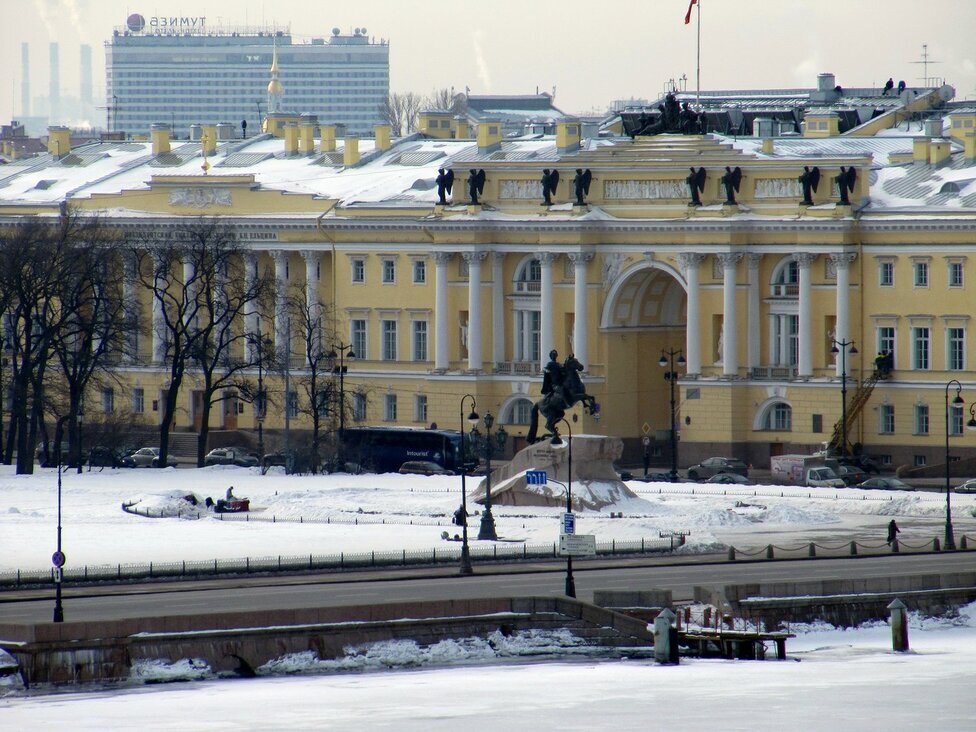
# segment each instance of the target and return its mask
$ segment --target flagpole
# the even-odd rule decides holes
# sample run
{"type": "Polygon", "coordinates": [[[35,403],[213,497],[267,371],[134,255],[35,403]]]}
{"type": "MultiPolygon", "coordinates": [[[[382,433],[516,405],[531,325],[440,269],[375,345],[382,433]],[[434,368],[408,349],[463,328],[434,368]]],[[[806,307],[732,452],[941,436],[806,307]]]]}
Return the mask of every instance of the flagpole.
{"type": "Polygon", "coordinates": [[[697,20],[697,39],[696,62],[696,103],[699,110],[701,110],[700,91],[700,58],[701,36],[701,6],[702,0],[698,0],[697,7],[698,7],[697,20]]]}

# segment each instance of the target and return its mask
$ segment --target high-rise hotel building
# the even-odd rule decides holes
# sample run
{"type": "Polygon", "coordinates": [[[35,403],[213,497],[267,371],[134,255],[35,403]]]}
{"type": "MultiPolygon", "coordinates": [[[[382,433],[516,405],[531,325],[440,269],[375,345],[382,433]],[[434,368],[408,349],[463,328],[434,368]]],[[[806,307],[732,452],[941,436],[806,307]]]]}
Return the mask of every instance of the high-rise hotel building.
{"type": "Polygon", "coordinates": [[[295,42],[289,31],[209,26],[206,18],[145,17],[135,14],[106,41],[106,87],[111,129],[135,135],[148,135],[152,123],[168,123],[176,136],[187,137],[190,124],[232,123],[239,131],[242,119],[247,121],[249,133],[258,131],[267,112],[268,70],[276,53],[281,69],[281,81],[287,91],[282,107],[290,112],[316,115],[321,122],[342,125],[351,133],[369,132],[381,121],[381,109],[389,93],[389,42],[369,38],[364,27],[344,35],[335,27],[329,37],[315,37],[306,42],[295,42]]]}

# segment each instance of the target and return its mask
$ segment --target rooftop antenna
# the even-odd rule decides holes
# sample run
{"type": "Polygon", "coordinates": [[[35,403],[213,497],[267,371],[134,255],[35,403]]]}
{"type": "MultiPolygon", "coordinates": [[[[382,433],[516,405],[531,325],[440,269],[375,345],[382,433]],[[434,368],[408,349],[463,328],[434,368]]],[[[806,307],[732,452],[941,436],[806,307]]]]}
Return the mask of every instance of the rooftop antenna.
{"type": "Polygon", "coordinates": [[[927,43],[922,45],[922,61],[910,62],[917,65],[923,65],[923,74],[922,81],[924,86],[935,86],[935,84],[930,84],[930,78],[928,72],[928,64],[936,64],[943,63],[940,61],[935,61],[931,60],[927,49],[928,45],[927,43]]]}

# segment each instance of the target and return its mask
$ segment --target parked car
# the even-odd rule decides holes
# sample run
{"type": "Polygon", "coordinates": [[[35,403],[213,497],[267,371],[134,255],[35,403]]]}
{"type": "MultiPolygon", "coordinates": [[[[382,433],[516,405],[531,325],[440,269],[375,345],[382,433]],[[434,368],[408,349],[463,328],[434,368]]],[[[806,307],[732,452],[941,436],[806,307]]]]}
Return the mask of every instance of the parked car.
{"type": "Polygon", "coordinates": [[[718,473],[707,480],[706,483],[717,484],[755,485],[755,481],[737,473],[725,472],[727,473],[718,473]]]}
{"type": "Polygon", "coordinates": [[[425,461],[406,461],[400,467],[398,472],[402,474],[439,475],[454,475],[453,471],[444,468],[435,462],[425,461]]]}
{"type": "Polygon", "coordinates": [[[143,447],[131,453],[127,458],[132,461],[134,467],[157,467],[159,463],[159,448],[153,447],[143,447]]]}
{"type": "Polygon", "coordinates": [[[106,446],[94,446],[89,450],[87,461],[89,467],[109,467],[113,468],[126,467],[132,467],[132,464],[126,462],[126,457],[120,450],[106,446]]]}
{"type": "Polygon", "coordinates": [[[742,461],[734,458],[720,457],[711,457],[688,469],[688,478],[692,480],[703,480],[720,473],[736,473],[748,478],[748,465],[742,461]]]}
{"type": "Polygon", "coordinates": [[[205,457],[205,465],[209,466],[216,465],[234,465],[242,467],[253,467],[259,465],[259,460],[257,456],[243,448],[233,447],[212,449],[205,457]]]}
{"type": "Polygon", "coordinates": [[[842,463],[834,470],[847,486],[855,486],[865,481],[868,477],[867,473],[858,466],[842,463]]]}
{"type": "Polygon", "coordinates": [[[971,479],[959,485],[954,488],[954,492],[959,493],[976,493],[976,479],[971,479]]]}
{"type": "Polygon", "coordinates": [[[864,481],[856,486],[857,488],[874,489],[891,490],[914,491],[914,487],[896,478],[887,478],[875,477],[864,481]]]}
{"type": "Polygon", "coordinates": [[[857,455],[838,458],[841,465],[850,465],[862,469],[865,473],[879,475],[881,471],[881,467],[879,463],[867,455],[857,455]]]}

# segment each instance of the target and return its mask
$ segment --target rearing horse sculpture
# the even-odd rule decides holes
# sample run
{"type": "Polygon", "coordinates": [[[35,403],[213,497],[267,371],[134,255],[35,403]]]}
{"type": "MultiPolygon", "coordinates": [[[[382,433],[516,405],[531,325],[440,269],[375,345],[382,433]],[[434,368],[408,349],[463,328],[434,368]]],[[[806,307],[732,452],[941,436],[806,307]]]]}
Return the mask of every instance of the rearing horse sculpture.
{"type": "Polygon", "coordinates": [[[538,435],[539,412],[546,418],[545,428],[548,435],[558,435],[557,423],[564,417],[566,411],[579,402],[583,403],[587,414],[599,414],[599,406],[592,395],[587,394],[579,374],[585,368],[572,354],[560,365],[557,360],[558,353],[554,350],[550,352],[550,360],[545,369],[542,391],[543,397],[532,406],[530,427],[526,441],[531,444],[541,439],[538,435]]]}

